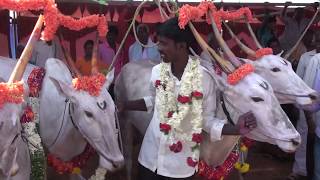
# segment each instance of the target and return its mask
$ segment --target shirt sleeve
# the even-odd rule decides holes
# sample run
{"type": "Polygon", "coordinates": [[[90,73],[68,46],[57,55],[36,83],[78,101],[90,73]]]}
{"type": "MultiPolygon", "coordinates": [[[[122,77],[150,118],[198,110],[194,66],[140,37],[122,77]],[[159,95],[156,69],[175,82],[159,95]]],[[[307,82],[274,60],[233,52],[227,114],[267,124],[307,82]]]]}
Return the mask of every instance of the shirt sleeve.
{"type": "Polygon", "coordinates": [[[296,72],[299,77],[302,78],[303,78],[305,71],[305,67],[306,69],[305,64],[306,56],[308,56],[307,54],[303,54],[300,59],[299,62],[296,72]]]}
{"type": "Polygon", "coordinates": [[[317,71],[319,62],[320,59],[316,56],[315,56],[309,60],[311,61],[309,62],[305,72],[309,72],[304,74],[306,75],[303,78],[304,81],[309,87],[313,88],[314,83],[316,76],[317,71]]]}
{"type": "Polygon", "coordinates": [[[203,90],[204,94],[203,99],[203,113],[202,111],[203,119],[203,130],[210,134],[210,140],[213,141],[221,140],[222,138],[222,130],[224,126],[227,122],[226,120],[222,120],[216,117],[217,100],[216,93],[216,84],[215,84],[213,79],[212,78],[209,74],[209,72],[203,71],[203,90]]]}
{"type": "Polygon", "coordinates": [[[153,111],[155,104],[155,99],[156,93],[155,82],[157,77],[158,77],[157,75],[157,71],[155,67],[152,70],[151,78],[149,84],[149,92],[148,96],[143,97],[144,100],[147,108],[147,112],[150,113],[153,111]]]}

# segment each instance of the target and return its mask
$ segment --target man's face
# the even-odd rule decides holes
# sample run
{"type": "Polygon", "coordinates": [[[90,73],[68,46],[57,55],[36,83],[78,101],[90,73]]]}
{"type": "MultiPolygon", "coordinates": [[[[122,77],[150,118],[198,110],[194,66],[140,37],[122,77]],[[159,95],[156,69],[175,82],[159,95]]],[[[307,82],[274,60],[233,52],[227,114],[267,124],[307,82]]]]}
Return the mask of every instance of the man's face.
{"type": "Polygon", "coordinates": [[[137,34],[137,35],[139,39],[142,43],[147,44],[148,40],[148,35],[149,37],[148,31],[146,27],[142,27],[138,29],[137,34]]]}
{"type": "Polygon", "coordinates": [[[176,43],[171,39],[162,36],[158,36],[159,43],[158,48],[159,51],[161,56],[162,60],[167,63],[172,62],[173,62],[178,55],[179,55],[179,51],[177,47],[177,43],[176,43]]]}
{"type": "Polygon", "coordinates": [[[91,57],[93,52],[93,45],[91,44],[87,44],[84,49],[85,51],[85,55],[91,57]]]}

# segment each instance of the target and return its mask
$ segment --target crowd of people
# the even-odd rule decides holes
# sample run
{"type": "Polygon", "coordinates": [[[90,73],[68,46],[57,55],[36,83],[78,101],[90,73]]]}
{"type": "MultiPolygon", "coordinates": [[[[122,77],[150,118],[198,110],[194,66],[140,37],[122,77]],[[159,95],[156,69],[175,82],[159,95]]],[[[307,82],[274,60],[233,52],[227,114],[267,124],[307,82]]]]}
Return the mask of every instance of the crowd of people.
{"type": "MultiPolygon", "coordinates": [[[[302,144],[295,154],[295,160],[292,171],[288,178],[290,180],[308,179],[309,180],[320,180],[320,122],[317,127],[315,122],[320,121],[320,113],[314,113],[303,111],[296,113],[298,110],[291,106],[284,108],[291,120],[296,123],[296,127],[302,138],[302,144]]],[[[307,8],[296,8],[291,16],[287,13],[287,9],[290,4],[287,2],[280,16],[266,14],[261,25],[256,32],[257,37],[262,46],[269,47],[273,49],[274,54],[279,54],[283,52],[288,52],[295,44],[309,23],[311,19],[305,16],[307,8]],[[281,20],[285,24],[283,33],[279,35],[277,28],[277,20],[281,20]]],[[[164,47],[163,43],[169,39],[183,44],[184,40],[176,39],[180,37],[171,37],[171,35],[177,35],[165,28],[175,28],[173,24],[168,23],[160,29],[160,45],[159,47],[153,42],[149,28],[146,24],[139,24],[136,29],[138,39],[129,47],[127,58],[124,50],[120,50],[115,66],[115,76],[119,74],[127,59],[131,62],[135,62],[145,60],[151,60],[160,63],[162,58],[159,51],[172,53],[167,48],[171,46],[164,47]]],[[[299,76],[313,89],[320,91],[320,31],[309,29],[295,52],[290,56],[289,60],[299,76]]],[[[119,48],[117,41],[119,32],[116,26],[109,26],[109,30],[105,39],[99,40],[98,51],[98,65],[100,72],[104,72],[111,64],[113,59],[119,48]]],[[[48,58],[52,57],[60,59],[65,59],[63,51],[59,45],[59,40],[56,38],[48,43],[43,40],[39,40],[34,49],[30,62],[41,67],[45,67],[45,62],[48,58]]],[[[147,147],[153,146],[157,151],[146,153],[140,157],[141,170],[142,175],[141,179],[155,178],[155,174],[150,171],[155,165],[156,161],[150,161],[150,159],[156,160],[159,144],[154,144],[154,139],[149,139],[147,147]]],[[[87,40],[83,46],[84,56],[75,61],[77,67],[83,75],[89,75],[91,72],[91,62],[94,46],[94,40],[87,40]]],[[[139,101],[132,102],[126,108],[132,110],[139,109],[148,110],[144,103],[144,99],[139,101]]],[[[208,43],[215,51],[222,52],[212,33],[209,33],[207,40],[208,43]]],[[[179,51],[181,56],[174,56],[175,58],[180,59],[182,64],[187,63],[188,51],[184,45],[179,51]]],[[[163,167],[157,170],[167,176],[177,173],[177,170],[171,170],[163,167]]],[[[181,78],[185,69],[179,69],[178,64],[174,76],[181,78]]],[[[200,55],[204,59],[210,58],[204,52],[200,55]]],[[[193,170],[188,171],[180,171],[184,175],[189,174],[193,170]]],[[[316,18],[314,23],[317,23],[320,18],[316,18]]],[[[318,7],[317,3],[311,7],[318,7]]],[[[169,62],[171,57],[166,57],[169,62]]],[[[150,131],[150,136],[155,133],[150,131]]],[[[181,37],[186,38],[182,34],[181,37]]]]}

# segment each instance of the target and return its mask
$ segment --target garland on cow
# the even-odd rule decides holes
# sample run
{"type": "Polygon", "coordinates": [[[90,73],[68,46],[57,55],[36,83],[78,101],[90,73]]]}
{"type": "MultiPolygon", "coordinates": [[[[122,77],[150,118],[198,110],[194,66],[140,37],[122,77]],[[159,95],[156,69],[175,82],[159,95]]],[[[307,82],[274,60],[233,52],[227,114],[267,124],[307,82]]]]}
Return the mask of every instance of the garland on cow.
{"type": "MultiPolygon", "coordinates": [[[[31,179],[36,180],[40,180],[45,179],[46,175],[46,169],[45,154],[41,143],[41,139],[38,132],[39,118],[39,92],[41,91],[42,83],[43,79],[45,75],[45,70],[42,68],[35,68],[31,73],[28,79],[29,91],[30,89],[28,105],[25,110],[21,118],[21,122],[25,132],[31,159],[32,167],[31,179]]],[[[47,159],[48,165],[52,166],[58,174],[66,174],[70,173],[75,174],[81,174],[81,169],[87,162],[89,158],[95,154],[95,150],[88,143],[85,150],[79,155],[66,162],[60,159],[52,154],[48,153],[47,159]]],[[[84,89],[92,95],[98,95],[105,80],[105,76],[99,74],[94,76],[77,78],[73,80],[74,87],[79,90],[84,89]]],[[[97,168],[95,174],[90,177],[90,180],[103,180],[106,174],[106,170],[102,168],[97,168]]]]}
{"type": "Polygon", "coordinates": [[[29,91],[29,96],[27,104],[28,104],[24,111],[24,112],[20,120],[23,128],[23,136],[26,140],[30,155],[31,163],[31,173],[30,177],[34,180],[42,180],[46,179],[46,166],[45,155],[41,140],[39,133],[39,93],[41,88],[42,82],[45,72],[43,68],[35,68],[32,72],[28,78],[28,84],[30,92],[29,91]]]}

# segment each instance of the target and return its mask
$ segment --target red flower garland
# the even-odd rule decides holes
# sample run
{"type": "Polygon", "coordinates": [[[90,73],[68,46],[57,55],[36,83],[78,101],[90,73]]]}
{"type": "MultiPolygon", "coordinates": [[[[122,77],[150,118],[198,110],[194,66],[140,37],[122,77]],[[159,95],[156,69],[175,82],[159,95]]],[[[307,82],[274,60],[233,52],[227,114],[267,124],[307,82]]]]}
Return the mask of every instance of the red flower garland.
{"type": "Polygon", "coordinates": [[[160,131],[166,134],[168,134],[171,129],[171,126],[168,124],[164,123],[160,123],[160,131]]]}
{"type": "Polygon", "coordinates": [[[44,14],[44,22],[46,26],[43,32],[43,36],[44,40],[48,41],[53,39],[55,33],[60,25],[61,25],[72,30],[79,31],[85,28],[88,28],[96,26],[100,36],[104,38],[108,30],[106,19],[104,15],[98,16],[100,15],[93,15],[78,19],[75,19],[69,16],[66,16],[60,13],[56,6],[54,0],[26,0],[22,1],[12,0],[0,0],[0,8],[13,10],[18,12],[22,11],[35,10],[43,10],[44,14]]]}
{"type": "Polygon", "coordinates": [[[52,154],[48,154],[47,158],[48,164],[48,165],[53,167],[57,173],[62,174],[73,173],[77,168],[81,168],[80,169],[85,165],[89,158],[93,156],[95,153],[95,151],[88,143],[85,148],[84,152],[77,156],[72,159],[73,160],[67,161],[63,161],[52,154]]]}
{"type": "Polygon", "coordinates": [[[239,157],[239,154],[235,152],[231,152],[225,161],[222,165],[215,168],[213,168],[205,163],[203,160],[200,161],[198,167],[198,174],[203,177],[204,177],[208,180],[220,180],[228,175],[234,167],[234,164],[238,161],[239,157]]]}
{"type": "Polygon", "coordinates": [[[255,60],[259,59],[264,56],[267,55],[273,54],[273,50],[270,48],[263,48],[258,50],[257,49],[255,57],[256,59],[255,60]]]}
{"type": "Polygon", "coordinates": [[[193,135],[192,133],[192,141],[199,144],[200,143],[202,142],[203,138],[202,139],[202,134],[198,133],[194,133],[193,135]]]}
{"type": "Polygon", "coordinates": [[[187,159],[187,163],[190,167],[194,167],[199,163],[197,161],[193,160],[193,158],[192,157],[188,157],[187,159]]]}
{"type": "MultiPolygon", "coordinates": [[[[239,158],[239,154],[236,152],[234,151],[229,154],[229,155],[222,165],[219,166],[214,168],[208,165],[202,159],[199,163],[198,170],[199,168],[198,174],[208,180],[220,180],[224,178],[229,175],[229,174],[234,167],[239,158]]],[[[241,146],[245,146],[246,148],[247,149],[251,147],[254,141],[248,138],[245,137],[241,139],[241,146]]]]}
{"type": "Polygon", "coordinates": [[[27,106],[24,110],[24,112],[20,119],[21,124],[22,123],[25,123],[32,122],[34,118],[34,114],[31,107],[29,106],[27,106]]]}
{"type": "Polygon", "coordinates": [[[254,67],[250,64],[245,64],[241,66],[237,69],[231,74],[229,74],[227,80],[228,78],[228,83],[232,85],[235,85],[236,84],[246,76],[251,73],[254,72],[254,67]]]}
{"type": "Polygon", "coordinates": [[[82,90],[88,92],[90,95],[95,96],[99,96],[100,94],[101,89],[104,84],[106,80],[106,78],[103,74],[99,73],[97,75],[87,76],[83,76],[72,80],[73,86],[76,90],[82,90]]]}
{"type": "Polygon", "coordinates": [[[34,68],[30,74],[27,81],[29,89],[29,96],[32,97],[39,97],[39,93],[41,90],[43,79],[45,75],[45,69],[43,68],[34,68]]]}
{"type": "Polygon", "coordinates": [[[0,83],[0,108],[2,108],[4,104],[9,103],[21,104],[24,100],[23,96],[24,94],[24,89],[23,84],[20,80],[20,82],[13,83],[7,84],[9,83],[0,83]]]}
{"type": "Polygon", "coordinates": [[[191,102],[191,98],[188,96],[183,96],[179,95],[177,99],[179,103],[180,102],[182,104],[188,103],[191,102]]]}
{"type": "Polygon", "coordinates": [[[197,99],[199,99],[203,98],[203,94],[202,93],[198,91],[194,91],[193,93],[192,91],[192,95],[191,93],[192,97],[193,97],[197,99]]]}
{"type": "Polygon", "coordinates": [[[183,147],[181,141],[176,142],[178,143],[173,143],[173,144],[169,146],[170,151],[175,152],[173,153],[177,153],[181,152],[181,151],[183,147]]]}

